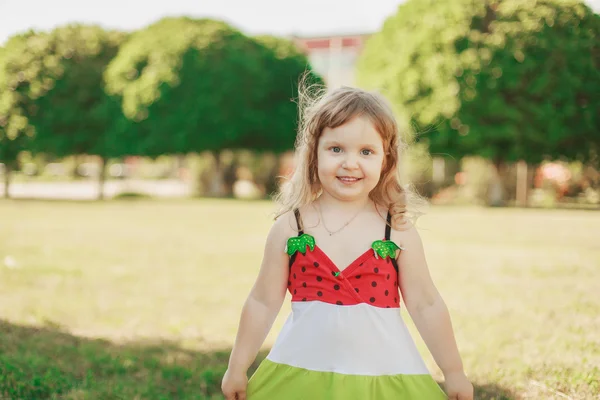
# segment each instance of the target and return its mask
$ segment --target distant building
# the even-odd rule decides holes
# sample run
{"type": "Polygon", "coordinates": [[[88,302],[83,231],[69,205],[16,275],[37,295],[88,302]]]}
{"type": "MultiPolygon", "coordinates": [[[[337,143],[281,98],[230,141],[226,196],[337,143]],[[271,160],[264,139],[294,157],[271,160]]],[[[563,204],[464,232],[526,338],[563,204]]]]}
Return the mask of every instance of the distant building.
{"type": "Polygon", "coordinates": [[[339,35],[302,37],[296,36],[290,37],[307,56],[311,65],[315,71],[323,77],[329,88],[335,88],[346,85],[349,86],[355,86],[355,70],[357,60],[370,34],[353,34],[343,35],[339,35]]]}

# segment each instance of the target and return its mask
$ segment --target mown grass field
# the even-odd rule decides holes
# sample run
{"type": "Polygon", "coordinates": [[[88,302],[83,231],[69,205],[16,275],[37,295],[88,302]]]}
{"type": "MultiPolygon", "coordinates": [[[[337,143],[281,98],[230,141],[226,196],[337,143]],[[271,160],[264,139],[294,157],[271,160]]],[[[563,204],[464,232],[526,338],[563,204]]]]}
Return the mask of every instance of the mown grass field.
{"type": "MultiPolygon", "coordinates": [[[[270,202],[244,202],[219,200],[74,202],[0,201],[0,399],[220,399],[220,381],[236,331],[240,309],[257,272],[273,208],[270,202]]],[[[600,389],[600,212],[581,211],[460,208],[432,208],[419,222],[432,274],[450,309],[466,370],[476,386],[476,399],[595,399],[600,389]]],[[[435,378],[442,378],[407,315],[407,321],[435,378]]],[[[265,352],[273,341],[289,309],[286,303],[265,345],[265,352]]]]}

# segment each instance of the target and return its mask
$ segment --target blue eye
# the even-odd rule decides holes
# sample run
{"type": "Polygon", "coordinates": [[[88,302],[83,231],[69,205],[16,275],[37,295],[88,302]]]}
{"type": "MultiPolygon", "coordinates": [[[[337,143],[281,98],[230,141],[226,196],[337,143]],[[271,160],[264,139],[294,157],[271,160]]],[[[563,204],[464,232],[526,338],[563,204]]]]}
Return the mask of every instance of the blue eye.
{"type": "Polygon", "coordinates": [[[366,156],[371,154],[374,152],[371,150],[367,149],[363,149],[362,151],[361,149],[361,154],[366,156]]]}
{"type": "Polygon", "coordinates": [[[334,146],[329,149],[335,153],[337,153],[341,152],[341,148],[337,146],[334,146]]]}

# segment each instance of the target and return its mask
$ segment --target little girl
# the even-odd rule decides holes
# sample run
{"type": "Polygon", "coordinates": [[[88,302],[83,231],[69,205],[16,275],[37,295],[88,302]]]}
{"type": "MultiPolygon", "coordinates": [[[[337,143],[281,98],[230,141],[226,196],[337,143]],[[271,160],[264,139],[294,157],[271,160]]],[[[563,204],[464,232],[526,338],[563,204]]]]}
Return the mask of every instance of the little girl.
{"type": "Polygon", "coordinates": [[[305,110],[296,143],[297,167],[277,198],[282,208],[268,235],[260,272],[243,308],[239,329],[221,388],[227,400],[392,400],[473,399],[473,387],[465,375],[455,341],[447,308],[431,279],[418,232],[408,219],[408,190],[400,184],[398,163],[402,147],[396,123],[389,105],[379,95],[352,88],[341,88],[322,96],[305,110]],[[445,377],[446,395],[429,373],[404,323],[399,310],[401,298],[421,335],[445,377]],[[248,382],[247,371],[257,355],[284,301],[287,290],[291,295],[292,311],[268,356],[248,382]]]}

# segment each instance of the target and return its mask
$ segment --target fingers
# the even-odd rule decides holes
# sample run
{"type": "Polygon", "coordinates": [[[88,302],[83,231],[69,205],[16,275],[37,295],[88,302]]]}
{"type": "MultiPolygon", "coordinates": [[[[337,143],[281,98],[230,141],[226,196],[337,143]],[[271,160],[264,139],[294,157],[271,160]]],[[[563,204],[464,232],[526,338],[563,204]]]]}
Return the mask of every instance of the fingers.
{"type": "Polygon", "coordinates": [[[231,392],[225,393],[224,391],[225,400],[246,400],[246,392],[244,391],[240,391],[236,392],[231,392]]]}

